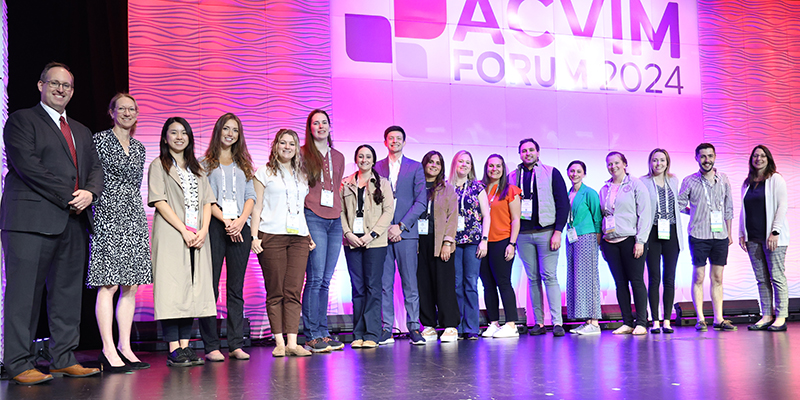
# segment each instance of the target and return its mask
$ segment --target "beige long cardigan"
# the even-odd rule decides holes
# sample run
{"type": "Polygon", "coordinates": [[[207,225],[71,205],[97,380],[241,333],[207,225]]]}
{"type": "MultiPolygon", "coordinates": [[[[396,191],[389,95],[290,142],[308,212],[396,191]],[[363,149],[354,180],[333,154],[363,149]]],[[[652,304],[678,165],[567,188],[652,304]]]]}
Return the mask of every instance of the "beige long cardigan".
{"type": "MultiPolygon", "coordinates": [[[[214,296],[210,245],[208,236],[200,249],[191,249],[195,254],[194,280],[192,279],[189,249],[186,245],[181,234],[156,211],[153,218],[151,243],[153,272],[155,316],[156,320],[213,316],[217,315],[214,296]]],[[[174,167],[167,173],[158,157],[149,165],[148,178],[148,206],[153,207],[156,202],[165,200],[181,221],[185,219],[184,197],[180,177],[174,167]]],[[[206,176],[197,178],[200,210],[197,223],[202,227],[203,221],[202,205],[216,202],[206,176]]]]}

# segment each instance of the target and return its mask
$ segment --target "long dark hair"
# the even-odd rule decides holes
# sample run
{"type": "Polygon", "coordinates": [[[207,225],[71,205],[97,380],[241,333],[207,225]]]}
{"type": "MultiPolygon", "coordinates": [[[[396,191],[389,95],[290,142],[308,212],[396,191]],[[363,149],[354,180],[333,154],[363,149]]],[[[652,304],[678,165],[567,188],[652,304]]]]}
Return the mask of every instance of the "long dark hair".
{"type": "Polygon", "coordinates": [[[431,188],[427,189],[427,200],[434,200],[435,192],[440,188],[444,189],[445,185],[445,168],[443,156],[437,150],[432,150],[425,154],[422,160],[423,169],[426,169],[427,164],[432,160],[433,156],[438,156],[440,163],[441,168],[439,172],[435,178],[434,183],[431,188]]]}
{"type": "Polygon", "coordinates": [[[373,200],[375,204],[380,204],[383,202],[384,198],[381,188],[380,181],[381,177],[377,172],[374,167],[376,158],[376,153],[373,147],[367,144],[362,144],[356,148],[354,155],[354,161],[358,164],[358,153],[362,148],[366,148],[370,151],[373,158],[373,165],[371,169],[372,177],[371,181],[374,181],[375,189],[373,193],[373,200]]]}
{"type": "MultiPolygon", "coordinates": [[[[309,114],[307,118],[304,143],[302,147],[306,170],[308,174],[308,179],[309,187],[313,187],[319,179],[323,166],[324,160],[322,155],[316,147],[311,127],[312,119],[316,114],[324,114],[330,128],[330,118],[327,112],[321,109],[314,109],[309,114]]],[[[327,140],[329,147],[333,147],[332,137],[329,128],[327,140]]]]}
{"type": "MultiPolygon", "coordinates": [[[[278,159],[278,152],[277,148],[279,144],[281,137],[285,135],[290,135],[294,140],[296,144],[299,143],[299,138],[296,132],[290,129],[282,128],[277,132],[275,137],[271,146],[271,150],[267,166],[275,176],[278,174],[280,169],[280,163],[278,159]]],[[[303,158],[298,147],[297,150],[291,161],[292,168],[296,171],[297,174],[303,176],[304,179],[307,179],[307,175],[303,158]]]]}
{"type": "Polygon", "coordinates": [[[195,142],[193,132],[188,122],[183,117],[172,117],[167,119],[162,128],[160,144],[160,153],[159,158],[165,171],[169,172],[175,161],[171,154],[167,139],[167,133],[170,125],[177,122],[183,126],[189,139],[189,142],[183,152],[183,157],[187,167],[195,176],[201,176],[202,168],[195,157],[194,148],[195,142]]]}
{"type": "Polygon", "coordinates": [[[496,194],[499,194],[499,198],[503,199],[507,196],[509,188],[507,173],[506,169],[506,164],[503,157],[498,154],[491,154],[487,159],[484,165],[484,175],[482,181],[485,185],[487,194],[489,193],[490,189],[490,180],[488,176],[488,170],[489,160],[492,158],[500,158],[502,165],[502,174],[498,182],[498,188],[496,194]]]}
{"type": "Polygon", "coordinates": [[[206,170],[209,174],[213,170],[219,167],[219,159],[222,147],[221,143],[222,131],[224,126],[228,121],[233,120],[237,123],[239,131],[239,136],[237,140],[231,147],[231,151],[233,160],[236,164],[244,173],[248,181],[253,178],[253,162],[246,145],[242,123],[240,119],[232,113],[226,113],[217,120],[214,127],[209,145],[205,152],[204,159],[206,166],[206,170]]]}
{"type": "Polygon", "coordinates": [[[764,172],[764,179],[770,178],[773,174],[777,173],[776,165],[773,157],[770,150],[764,145],[760,144],[752,149],[748,163],[749,169],[748,176],[743,184],[746,186],[755,182],[755,180],[758,176],[758,172],[753,165],[752,160],[756,150],[760,149],[763,150],[767,158],[767,165],[764,172]]]}

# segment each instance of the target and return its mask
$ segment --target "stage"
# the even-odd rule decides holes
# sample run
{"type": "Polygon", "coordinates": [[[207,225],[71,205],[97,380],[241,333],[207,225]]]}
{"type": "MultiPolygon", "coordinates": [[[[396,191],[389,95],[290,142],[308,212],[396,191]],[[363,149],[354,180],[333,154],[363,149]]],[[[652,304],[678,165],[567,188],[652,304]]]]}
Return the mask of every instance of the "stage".
{"type": "MultiPolygon", "coordinates": [[[[790,399],[800,397],[800,382],[794,369],[800,362],[800,350],[796,356],[791,349],[800,347],[800,323],[790,323],[788,333],[751,332],[742,324],[736,332],[697,332],[691,327],[678,327],[674,334],[649,334],[643,337],[615,336],[608,330],[595,337],[571,335],[555,339],[550,332],[545,336],[522,336],[518,339],[485,339],[413,346],[406,339],[398,338],[395,343],[374,349],[351,349],[303,358],[272,358],[272,347],[250,347],[251,360],[223,362],[188,368],[170,368],[165,365],[166,353],[140,353],[141,360],[154,364],[152,368],[125,375],[106,374],[102,376],[79,379],[57,378],[49,383],[33,387],[18,386],[5,380],[0,383],[0,398],[21,400],[26,399],[206,399],[211,398],[270,399],[354,399],[426,398],[438,399],[544,398],[553,399],[790,399]]],[[[78,353],[79,360],[95,360],[98,350],[78,353]]]]}

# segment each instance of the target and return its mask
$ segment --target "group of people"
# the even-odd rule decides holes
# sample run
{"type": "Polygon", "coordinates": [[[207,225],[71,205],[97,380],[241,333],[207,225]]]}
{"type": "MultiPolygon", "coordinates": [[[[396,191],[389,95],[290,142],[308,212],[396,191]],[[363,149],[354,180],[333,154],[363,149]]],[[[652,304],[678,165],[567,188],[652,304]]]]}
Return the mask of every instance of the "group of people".
{"type": "MultiPolygon", "coordinates": [[[[115,126],[95,135],[64,112],[74,92],[74,78],[66,65],[50,62],[40,75],[41,104],[12,114],[3,132],[9,165],[0,212],[0,226],[7,271],[5,338],[5,366],[18,384],[32,385],[63,375],[79,377],[97,374],[100,370],[79,365],[72,352],[78,344],[81,281],[87,245],[91,239],[87,285],[98,288],[96,315],[104,347],[99,359],[104,370],[119,373],[150,367],[131,351],[130,334],[138,285],[154,283],[155,316],[169,345],[168,365],[178,367],[223,361],[215,310],[223,261],[226,266],[228,358],[249,360],[243,346],[243,282],[250,252],[257,254],[267,292],[266,309],[276,344],[272,356],[302,356],[342,349],[345,345],[331,337],[327,324],[328,290],[342,247],[352,285],[354,348],[373,348],[394,342],[394,277],[400,271],[410,341],[416,345],[488,337],[518,337],[516,297],[511,282],[512,261],[518,253],[527,273],[534,319],[531,335],[545,334],[543,296],[547,296],[555,336],[563,336],[560,286],[557,279],[558,254],[566,232],[568,317],[587,321],[571,332],[583,335],[600,334],[599,252],[609,262],[624,323],[614,334],[646,334],[648,296],[653,320],[652,333],[669,333],[677,262],[683,239],[680,212],[690,213],[688,231],[694,269],[692,295],[698,315],[697,330],[707,330],[702,304],[705,269],[709,259],[715,330],[736,330],[722,315],[722,277],[729,245],[733,243],[731,185],[726,175],[714,169],[715,147],[705,142],[695,149],[699,170],[682,181],[670,172],[670,154],[662,148],[651,151],[649,173],[641,179],[628,175],[625,155],[613,151],[605,158],[610,178],[598,192],[582,183],[588,169],[582,160],[568,164],[569,191],[559,170],[539,162],[539,143],[529,138],[519,142],[520,165],[510,171],[502,155],[492,153],[484,163],[482,180],[477,177],[472,155],[464,149],[454,155],[448,175],[443,154],[430,150],[419,163],[402,155],[407,135],[401,126],[390,126],[383,134],[388,156],[380,161],[372,145],[358,145],[353,158],[358,171],[344,177],[345,156],[333,147],[328,113],[319,109],[309,112],[303,146],[296,131],[281,128],[274,137],[268,162],[257,167],[250,157],[241,120],[230,112],[217,119],[206,153],[198,160],[191,125],[181,117],[168,118],[162,128],[158,154],[148,168],[148,206],[155,208],[150,238],[139,189],[144,176],[145,148],[134,136],[139,109],[132,95],[116,94],[107,108],[115,126]],[[34,336],[44,286],[48,291],[51,368],[47,375],[34,368],[34,336]],[[193,319],[198,318],[205,351],[202,358],[189,346],[193,319]],[[480,333],[477,278],[482,280],[489,327],[480,333]],[[115,313],[120,337],[115,345],[111,327],[115,313]],[[302,316],[305,346],[296,340],[302,316]],[[649,289],[642,277],[647,264],[649,289]],[[637,315],[631,310],[631,288],[637,315]],[[116,313],[112,300],[119,291],[116,313]]],[[[786,186],[767,147],[759,145],[751,153],[748,176],[743,185],[739,242],[752,261],[761,299],[762,319],[747,329],[785,331],[789,295],[783,265],[789,240],[786,186]]]]}

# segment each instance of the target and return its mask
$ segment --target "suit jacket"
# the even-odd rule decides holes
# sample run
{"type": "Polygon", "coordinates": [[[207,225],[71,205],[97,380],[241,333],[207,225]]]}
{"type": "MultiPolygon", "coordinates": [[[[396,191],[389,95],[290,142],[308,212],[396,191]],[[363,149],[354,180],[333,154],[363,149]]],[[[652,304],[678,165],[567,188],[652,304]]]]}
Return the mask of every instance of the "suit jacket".
{"type": "MultiPolygon", "coordinates": [[[[419,162],[402,157],[401,162],[401,166],[398,174],[397,187],[393,188],[396,205],[392,224],[399,224],[401,221],[409,231],[403,231],[401,235],[402,239],[418,239],[417,221],[422,213],[426,210],[427,204],[424,173],[422,166],[419,162]]],[[[374,168],[380,175],[388,180],[390,172],[389,167],[389,160],[388,157],[377,162],[374,168]]]]}
{"type": "MultiPolygon", "coordinates": [[[[74,186],[77,178],[79,188],[90,191],[97,200],[103,189],[103,173],[90,130],[75,120],[67,118],[74,139],[78,165],[77,171],[63,133],[40,104],[31,108],[16,111],[8,119],[3,134],[8,163],[8,172],[5,178],[0,213],[0,229],[54,235],[64,231],[69,217],[69,203],[73,198],[74,186]]],[[[92,207],[87,207],[81,214],[88,219],[90,232],[93,231],[92,207]]]]}

